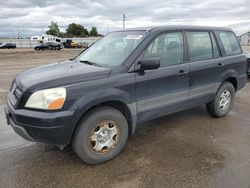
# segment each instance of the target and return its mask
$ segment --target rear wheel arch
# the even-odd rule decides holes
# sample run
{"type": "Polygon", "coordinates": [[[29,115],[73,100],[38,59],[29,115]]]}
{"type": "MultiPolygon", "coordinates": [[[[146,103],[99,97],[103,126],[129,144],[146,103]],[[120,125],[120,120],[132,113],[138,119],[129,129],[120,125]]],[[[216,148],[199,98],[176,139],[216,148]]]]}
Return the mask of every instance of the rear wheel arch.
{"type": "Polygon", "coordinates": [[[225,80],[224,81],[224,82],[228,82],[232,84],[234,87],[235,91],[237,91],[238,87],[238,82],[236,78],[237,77],[230,77],[225,80]]]}
{"type": "Polygon", "coordinates": [[[212,102],[206,104],[206,107],[209,113],[214,117],[223,117],[227,115],[231,109],[234,101],[236,91],[232,83],[227,81],[224,81],[219,87],[214,97],[213,101],[210,101],[212,102]],[[226,91],[227,92],[230,94],[225,98],[223,97],[226,97],[221,95],[226,95],[226,91]],[[227,105],[228,103],[228,105],[225,110],[222,109],[224,108],[223,106],[227,105]]]}
{"type": "Polygon", "coordinates": [[[228,82],[232,84],[234,87],[235,91],[239,90],[238,89],[238,74],[236,70],[230,69],[228,70],[227,70],[220,76],[219,80],[220,84],[218,88],[217,87],[217,91],[221,85],[225,83],[223,82],[228,82]]]}

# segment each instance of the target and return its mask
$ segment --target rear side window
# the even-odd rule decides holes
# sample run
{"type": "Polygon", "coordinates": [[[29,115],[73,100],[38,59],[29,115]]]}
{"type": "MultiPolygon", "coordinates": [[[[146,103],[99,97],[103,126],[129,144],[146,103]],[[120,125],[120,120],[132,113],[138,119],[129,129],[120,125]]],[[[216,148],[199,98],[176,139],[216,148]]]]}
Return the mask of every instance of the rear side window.
{"type": "Polygon", "coordinates": [[[174,33],[169,33],[161,35],[155,39],[153,41],[145,51],[144,54],[144,58],[159,58],[161,63],[161,67],[172,65],[180,64],[183,63],[183,36],[182,32],[172,32],[174,33]]]}
{"type": "Polygon", "coordinates": [[[190,56],[190,61],[195,61],[204,60],[208,59],[213,58],[213,50],[209,32],[187,32],[188,41],[190,56]]]}
{"type": "Polygon", "coordinates": [[[241,53],[241,49],[239,45],[239,43],[236,37],[232,32],[224,31],[220,31],[219,34],[220,39],[223,45],[226,55],[234,55],[239,54],[241,53]]]}

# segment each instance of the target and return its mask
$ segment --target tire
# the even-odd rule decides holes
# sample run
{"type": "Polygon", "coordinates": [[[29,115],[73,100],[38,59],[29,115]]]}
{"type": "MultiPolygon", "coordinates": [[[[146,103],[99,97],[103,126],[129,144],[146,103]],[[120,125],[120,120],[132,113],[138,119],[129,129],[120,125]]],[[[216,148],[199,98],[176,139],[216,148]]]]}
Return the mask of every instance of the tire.
{"type": "Polygon", "coordinates": [[[207,110],[209,113],[211,115],[218,118],[226,116],[230,111],[233,105],[235,97],[235,91],[236,93],[234,86],[229,82],[224,82],[219,88],[217,92],[216,93],[214,100],[210,103],[207,103],[206,106],[207,110]]]}
{"type": "Polygon", "coordinates": [[[110,160],[114,158],[121,152],[125,145],[128,137],[128,124],[126,119],[122,113],[116,109],[112,107],[98,107],[86,114],[82,120],[79,123],[75,132],[72,142],[73,149],[78,156],[86,163],[94,165],[102,163],[110,160]],[[104,133],[102,132],[106,130],[106,138],[104,133]],[[110,143],[114,143],[113,146],[109,145],[110,143]]]}

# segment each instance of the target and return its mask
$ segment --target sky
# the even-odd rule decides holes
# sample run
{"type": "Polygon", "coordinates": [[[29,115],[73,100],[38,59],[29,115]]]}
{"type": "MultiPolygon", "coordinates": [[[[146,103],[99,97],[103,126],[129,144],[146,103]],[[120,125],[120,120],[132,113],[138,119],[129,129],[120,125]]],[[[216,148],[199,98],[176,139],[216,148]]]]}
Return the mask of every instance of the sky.
{"type": "Polygon", "coordinates": [[[41,34],[47,30],[51,21],[57,22],[61,31],[65,31],[67,25],[74,22],[80,24],[89,29],[93,26],[96,26],[99,33],[104,34],[111,31],[122,29],[122,14],[126,14],[126,18],[125,27],[128,28],[146,26],[175,25],[193,25],[222,26],[231,27],[238,35],[250,30],[250,17],[249,0],[197,0],[109,0],[0,0],[0,37],[16,37],[19,32],[19,37],[29,37],[35,35],[41,34]]]}

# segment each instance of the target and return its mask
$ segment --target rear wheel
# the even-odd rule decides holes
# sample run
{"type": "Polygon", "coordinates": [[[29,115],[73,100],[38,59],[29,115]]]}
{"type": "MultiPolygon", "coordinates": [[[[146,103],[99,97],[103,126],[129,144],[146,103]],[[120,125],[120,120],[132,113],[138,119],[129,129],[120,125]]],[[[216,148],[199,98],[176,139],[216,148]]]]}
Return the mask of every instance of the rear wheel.
{"type": "Polygon", "coordinates": [[[206,107],[208,111],[212,116],[217,117],[223,117],[227,115],[230,111],[233,105],[235,97],[235,89],[233,85],[229,82],[224,82],[220,87],[218,90],[214,99],[211,103],[206,104],[206,107]]]}
{"type": "Polygon", "coordinates": [[[118,155],[122,150],[127,140],[128,136],[128,125],[126,119],[121,112],[114,108],[110,107],[100,107],[93,110],[85,116],[79,124],[74,136],[72,143],[73,148],[77,155],[84,161],[89,164],[97,164],[105,162],[112,159],[118,155]]]}

